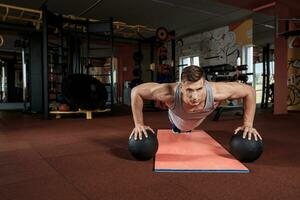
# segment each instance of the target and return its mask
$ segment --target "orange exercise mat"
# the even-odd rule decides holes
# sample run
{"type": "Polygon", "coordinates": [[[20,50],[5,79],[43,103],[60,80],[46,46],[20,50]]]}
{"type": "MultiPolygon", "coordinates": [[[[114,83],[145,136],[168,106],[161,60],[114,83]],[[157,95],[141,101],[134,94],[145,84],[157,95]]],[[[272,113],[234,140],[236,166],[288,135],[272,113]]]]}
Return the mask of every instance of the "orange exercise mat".
{"type": "Polygon", "coordinates": [[[196,130],[190,133],[175,134],[170,130],[158,130],[158,135],[159,147],[155,157],[154,171],[157,172],[217,172],[240,173],[249,173],[249,170],[241,163],[237,160],[225,149],[216,141],[204,131],[200,130],[196,130]]]}

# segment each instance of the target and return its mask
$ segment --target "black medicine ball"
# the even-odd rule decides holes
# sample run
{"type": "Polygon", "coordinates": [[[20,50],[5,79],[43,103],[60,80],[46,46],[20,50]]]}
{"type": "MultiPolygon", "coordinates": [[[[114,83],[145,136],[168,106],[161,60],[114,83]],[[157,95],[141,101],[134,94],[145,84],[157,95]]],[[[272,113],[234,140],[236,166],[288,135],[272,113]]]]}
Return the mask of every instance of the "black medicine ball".
{"type": "Polygon", "coordinates": [[[132,156],[137,159],[140,160],[148,160],[155,156],[156,153],[158,149],[158,142],[156,134],[153,134],[151,131],[147,130],[148,136],[148,138],[145,138],[144,134],[142,140],[139,140],[139,138],[135,141],[133,136],[128,142],[128,149],[132,156]]]}
{"type": "Polygon", "coordinates": [[[108,96],[105,86],[97,79],[89,75],[83,74],[73,74],[68,76],[63,80],[62,85],[62,93],[64,96],[66,100],[70,105],[74,105],[78,108],[88,110],[94,110],[99,108],[103,109],[105,106],[108,96]]]}
{"type": "Polygon", "coordinates": [[[252,135],[251,140],[248,140],[248,138],[243,139],[242,134],[243,136],[243,131],[239,131],[237,134],[232,136],[231,138],[229,148],[230,146],[230,153],[241,162],[252,162],[258,159],[261,155],[263,151],[263,144],[261,140],[259,138],[257,142],[252,135]]]}

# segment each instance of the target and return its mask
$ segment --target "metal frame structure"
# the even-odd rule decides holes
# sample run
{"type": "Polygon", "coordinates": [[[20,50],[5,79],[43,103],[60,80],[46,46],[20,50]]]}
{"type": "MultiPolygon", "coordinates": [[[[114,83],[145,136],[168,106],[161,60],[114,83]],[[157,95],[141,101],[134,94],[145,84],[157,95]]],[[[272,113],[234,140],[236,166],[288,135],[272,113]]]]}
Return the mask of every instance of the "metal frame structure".
{"type": "Polygon", "coordinates": [[[36,27],[37,30],[39,30],[41,26],[42,22],[43,12],[40,10],[31,9],[27,8],[14,6],[0,3],[0,17],[2,17],[2,21],[5,22],[9,22],[7,21],[14,22],[19,22],[32,23],[32,25],[36,27]]]}
{"type": "MultiPolygon", "coordinates": [[[[0,3],[0,19],[2,19],[2,23],[0,23],[0,27],[7,30],[13,30],[25,32],[37,32],[41,33],[42,51],[41,55],[42,61],[41,60],[42,68],[42,84],[41,89],[43,98],[41,102],[44,119],[49,119],[49,100],[48,81],[49,71],[48,67],[49,63],[48,57],[49,51],[48,47],[49,41],[49,37],[53,32],[53,23],[59,27],[57,31],[63,33],[67,31],[71,31],[78,32],[78,36],[84,36],[88,31],[88,24],[96,22],[100,23],[104,21],[102,20],[89,19],[72,15],[65,15],[49,12],[46,3],[44,3],[40,10],[31,9],[27,8],[4,4],[0,3]],[[48,29],[50,25],[52,28],[48,29]]],[[[97,35],[98,38],[111,44],[111,72],[113,71],[114,41],[118,39],[133,40],[139,40],[148,34],[154,35],[155,29],[140,25],[129,25],[123,22],[118,21],[114,22],[112,18],[109,19],[110,27],[110,36],[104,33],[98,34],[92,33],[93,35],[97,35]]],[[[111,92],[111,108],[114,102],[113,84],[110,85],[111,92]]],[[[110,81],[113,83],[113,73],[110,73],[110,81]]]]}

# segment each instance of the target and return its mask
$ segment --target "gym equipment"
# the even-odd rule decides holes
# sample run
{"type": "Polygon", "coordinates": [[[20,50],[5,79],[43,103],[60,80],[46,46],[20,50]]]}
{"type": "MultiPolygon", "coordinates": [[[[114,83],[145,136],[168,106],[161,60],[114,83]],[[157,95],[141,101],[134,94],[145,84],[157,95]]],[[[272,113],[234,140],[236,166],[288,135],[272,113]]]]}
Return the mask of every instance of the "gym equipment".
{"type": "Polygon", "coordinates": [[[22,22],[22,23],[27,25],[28,26],[32,25],[35,26],[36,30],[39,30],[42,23],[43,15],[42,11],[40,10],[31,9],[27,8],[10,5],[6,4],[0,3],[1,15],[3,16],[2,19],[3,22],[11,23],[12,22],[22,22]]]}
{"type": "Polygon", "coordinates": [[[168,30],[164,27],[159,27],[158,29],[157,27],[156,33],[156,37],[161,41],[166,41],[168,37],[168,30]]]}
{"type": "Polygon", "coordinates": [[[166,64],[162,64],[158,66],[157,81],[155,82],[160,83],[171,83],[173,78],[172,75],[172,67],[169,65],[166,64]]]}
{"type": "Polygon", "coordinates": [[[69,111],[69,106],[67,104],[63,103],[62,102],[59,106],[58,110],[61,111],[69,111]]]}
{"type": "Polygon", "coordinates": [[[65,103],[66,102],[65,97],[61,94],[57,95],[57,97],[56,102],[61,103],[65,103]]]}
{"type": "Polygon", "coordinates": [[[270,64],[271,58],[270,60],[270,55],[272,52],[270,49],[270,44],[266,44],[265,48],[264,46],[263,49],[263,61],[262,59],[263,65],[262,82],[262,95],[261,104],[261,108],[268,108],[270,99],[269,93],[270,95],[270,67],[271,69],[270,64]]]}
{"type": "Polygon", "coordinates": [[[140,77],[142,75],[142,71],[139,66],[138,66],[134,68],[132,72],[133,76],[136,77],[140,77]]]}
{"type": "Polygon", "coordinates": [[[258,159],[261,155],[263,151],[263,144],[261,140],[255,141],[254,137],[250,140],[246,139],[248,138],[242,139],[243,131],[239,131],[237,134],[232,136],[230,142],[230,151],[232,154],[234,156],[239,160],[242,162],[252,162],[258,159]]]}
{"type": "Polygon", "coordinates": [[[166,60],[168,59],[167,55],[168,57],[168,49],[166,47],[162,46],[158,48],[158,54],[159,58],[161,61],[166,60]]]}
{"type": "Polygon", "coordinates": [[[144,82],[142,80],[138,78],[135,78],[131,80],[129,84],[129,87],[132,89],[138,85],[142,84],[144,82]]]}
{"type": "Polygon", "coordinates": [[[108,96],[105,86],[97,79],[91,76],[84,74],[73,74],[68,76],[63,80],[62,85],[62,93],[64,96],[69,105],[73,105],[78,108],[86,110],[94,110],[99,108],[104,109],[108,96]]]}
{"type": "Polygon", "coordinates": [[[143,82],[141,78],[140,78],[142,74],[142,69],[141,71],[140,67],[135,67],[137,68],[134,68],[132,72],[133,72],[133,75],[134,77],[129,84],[129,86],[132,90],[135,86],[142,84],[143,82]]]}
{"type": "Polygon", "coordinates": [[[155,156],[156,153],[158,148],[158,144],[157,135],[152,133],[151,131],[147,130],[148,136],[148,138],[145,138],[144,134],[142,140],[134,140],[134,138],[129,139],[128,144],[128,149],[132,156],[138,160],[148,160],[155,156]]]}
{"type": "Polygon", "coordinates": [[[228,72],[237,70],[235,68],[235,67],[229,64],[220,64],[220,65],[204,66],[202,67],[207,75],[208,74],[209,74],[217,72],[228,72]]]}
{"type": "Polygon", "coordinates": [[[169,129],[160,129],[157,134],[158,140],[160,145],[156,154],[155,160],[154,171],[157,172],[205,172],[214,173],[218,172],[233,173],[249,173],[249,170],[241,163],[237,160],[221,145],[208,134],[201,130],[195,130],[190,133],[175,134],[169,129]]]}
{"type": "Polygon", "coordinates": [[[143,55],[140,51],[136,51],[135,53],[134,51],[133,57],[134,61],[139,62],[141,62],[143,59],[143,55]]]}

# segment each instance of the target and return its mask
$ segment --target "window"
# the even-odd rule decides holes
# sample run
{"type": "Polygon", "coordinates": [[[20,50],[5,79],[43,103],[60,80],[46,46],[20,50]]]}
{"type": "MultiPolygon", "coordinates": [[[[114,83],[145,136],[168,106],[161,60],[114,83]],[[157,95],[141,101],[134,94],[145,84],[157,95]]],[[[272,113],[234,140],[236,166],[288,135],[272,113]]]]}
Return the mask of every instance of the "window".
{"type": "Polygon", "coordinates": [[[191,60],[188,56],[187,58],[183,58],[182,61],[183,66],[184,65],[188,65],[187,66],[191,65],[191,60]]]}
{"type": "Polygon", "coordinates": [[[200,66],[199,58],[200,57],[196,56],[191,58],[193,65],[200,66]]]}
{"type": "MultiPolygon", "coordinates": [[[[254,87],[256,91],[256,103],[261,103],[262,98],[262,94],[263,82],[262,83],[263,77],[263,63],[259,62],[254,65],[254,78],[255,82],[254,83],[254,87]]],[[[272,83],[275,81],[273,80],[274,74],[274,61],[270,61],[270,83],[272,83]]]]}
{"type": "Polygon", "coordinates": [[[250,84],[255,87],[255,76],[252,76],[254,75],[250,73],[255,73],[255,71],[253,61],[253,46],[243,46],[242,51],[242,64],[246,64],[248,67],[247,73],[249,73],[248,78],[248,83],[252,83],[250,84]]]}

